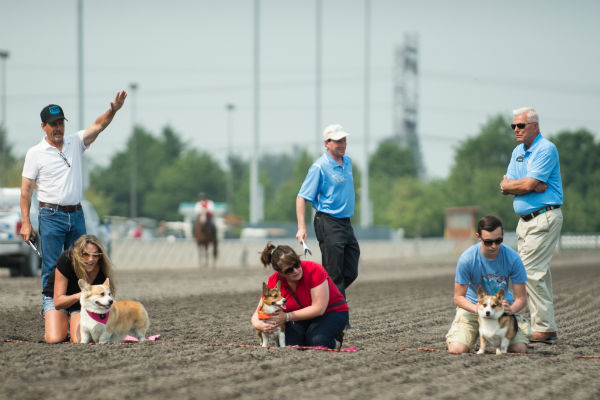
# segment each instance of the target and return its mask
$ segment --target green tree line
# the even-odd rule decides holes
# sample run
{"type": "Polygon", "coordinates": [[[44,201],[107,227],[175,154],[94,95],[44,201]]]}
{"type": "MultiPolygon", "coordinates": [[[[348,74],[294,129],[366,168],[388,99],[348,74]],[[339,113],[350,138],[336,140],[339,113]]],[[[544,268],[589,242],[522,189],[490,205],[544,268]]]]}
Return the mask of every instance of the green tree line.
{"type": "MultiPolygon", "coordinates": [[[[502,217],[507,230],[513,230],[518,220],[512,208],[512,196],[501,196],[499,183],[505,173],[513,148],[517,145],[507,119],[501,115],[487,119],[477,135],[461,141],[455,146],[453,163],[446,179],[419,180],[413,163],[411,151],[391,139],[382,141],[369,159],[371,197],[375,225],[394,229],[403,228],[407,237],[430,237],[443,235],[446,208],[479,205],[480,215],[493,214],[502,217]]],[[[97,167],[92,171],[86,197],[94,204],[100,215],[129,216],[132,160],[131,149],[135,146],[137,173],[136,187],[138,215],[159,220],[179,220],[178,208],[180,203],[197,201],[199,191],[206,192],[214,201],[227,203],[229,212],[247,221],[249,217],[249,162],[238,156],[229,156],[224,168],[210,153],[192,147],[182,141],[179,135],[168,125],[157,135],[137,125],[124,149],[114,154],[107,167],[97,167]]],[[[564,194],[564,219],[563,232],[600,232],[600,157],[600,144],[587,129],[573,131],[562,131],[549,137],[556,145],[559,151],[564,194]]],[[[263,188],[265,221],[295,223],[295,198],[314,157],[304,149],[296,148],[289,154],[263,155],[260,160],[260,182],[263,188]]],[[[19,186],[23,159],[15,157],[9,144],[0,136],[0,144],[6,153],[4,161],[7,186],[19,186]]],[[[360,166],[355,162],[354,173],[357,202],[354,220],[360,221],[360,166]]]]}

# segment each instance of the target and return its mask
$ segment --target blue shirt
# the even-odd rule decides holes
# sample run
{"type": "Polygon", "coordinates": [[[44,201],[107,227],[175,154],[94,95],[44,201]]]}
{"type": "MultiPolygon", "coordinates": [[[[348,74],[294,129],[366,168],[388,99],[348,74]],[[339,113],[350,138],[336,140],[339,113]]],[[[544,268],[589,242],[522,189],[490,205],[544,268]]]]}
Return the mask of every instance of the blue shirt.
{"type": "Polygon", "coordinates": [[[558,151],[555,145],[540,134],[536,138],[529,148],[525,151],[525,145],[521,143],[513,150],[511,158],[506,174],[507,178],[516,180],[528,177],[536,179],[549,185],[545,192],[539,193],[533,191],[522,195],[515,195],[513,202],[513,207],[515,212],[520,215],[524,215],[530,213],[547,205],[562,205],[563,201],[563,194],[558,151]]]}
{"type": "Polygon", "coordinates": [[[481,286],[488,295],[494,295],[501,287],[505,292],[505,299],[510,303],[514,302],[514,296],[509,290],[509,279],[514,284],[520,284],[527,281],[527,275],[523,264],[517,252],[502,244],[498,255],[495,260],[489,260],[482,253],[480,247],[482,243],[477,243],[465,250],[458,260],[455,278],[455,282],[461,285],[469,284],[466,295],[466,299],[477,305],[477,289],[481,286]]]}
{"type": "Polygon", "coordinates": [[[352,171],[352,161],[350,157],[345,155],[342,158],[342,165],[340,165],[327,151],[312,164],[300,189],[298,196],[312,203],[313,207],[318,211],[328,214],[336,218],[348,218],[354,215],[355,196],[354,189],[352,171]]]}

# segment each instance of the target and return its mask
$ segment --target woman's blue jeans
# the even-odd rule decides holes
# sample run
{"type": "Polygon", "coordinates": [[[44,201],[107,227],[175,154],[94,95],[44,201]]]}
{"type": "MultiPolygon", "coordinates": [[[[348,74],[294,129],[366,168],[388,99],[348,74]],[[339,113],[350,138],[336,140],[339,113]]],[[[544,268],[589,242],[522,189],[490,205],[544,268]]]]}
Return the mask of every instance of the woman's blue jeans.
{"type": "Polygon", "coordinates": [[[346,311],[333,311],[311,320],[294,321],[286,323],[286,345],[313,346],[321,346],[335,349],[335,339],[341,334],[348,323],[350,314],[346,311]]]}

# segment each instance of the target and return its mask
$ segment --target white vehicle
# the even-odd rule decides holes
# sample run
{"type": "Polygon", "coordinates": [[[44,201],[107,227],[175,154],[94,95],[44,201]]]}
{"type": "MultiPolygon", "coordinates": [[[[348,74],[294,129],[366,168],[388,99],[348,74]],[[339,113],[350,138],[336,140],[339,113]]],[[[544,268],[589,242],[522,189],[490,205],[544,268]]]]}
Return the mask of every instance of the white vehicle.
{"type": "MultiPolygon", "coordinates": [[[[0,268],[10,268],[10,276],[37,276],[41,267],[41,259],[32,248],[25,243],[19,234],[22,222],[20,206],[20,188],[0,188],[0,268]]],[[[95,235],[99,238],[108,250],[110,246],[110,238],[106,230],[101,227],[98,215],[90,202],[83,200],[82,206],[85,217],[87,233],[95,235]]],[[[30,219],[34,231],[38,234],[38,221],[39,207],[35,192],[33,193],[30,214],[30,219]]],[[[37,245],[37,249],[41,252],[41,246],[37,245]]]]}

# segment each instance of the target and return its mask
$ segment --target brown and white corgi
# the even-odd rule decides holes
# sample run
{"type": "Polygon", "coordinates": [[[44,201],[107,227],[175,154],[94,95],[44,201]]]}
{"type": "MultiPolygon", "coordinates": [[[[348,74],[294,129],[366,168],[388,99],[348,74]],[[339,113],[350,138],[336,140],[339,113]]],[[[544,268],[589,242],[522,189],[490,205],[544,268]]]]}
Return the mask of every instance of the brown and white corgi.
{"type": "Polygon", "coordinates": [[[102,285],[91,285],[81,278],[77,283],[82,290],[80,300],[81,307],[80,328],[81,343],[97,342],[101,343],[112,342],[122,342],[127,335],[135,336],[140,342],[144,340],[149,324],[148,313],[140,302],[128,300],[114,301],[110,288],[108,277],[102,285]]]}
{"type": "Polygon", "coordinates": [[[480,347],[477,354],[483,354],[486,349],[486,344],[496,348],[496,355],[500,355],[507,352],[508,346],[510,342],[516,335],[518,328],[515,316],[504,314],[504,308],[503,303],[505,291],[501,288],[494,296],[488,296],[481,287],[478,290],[478,315],[480,343],[480,347]]]}
{"type": "MultiPolygon", "coordinates": [[[[284,308],[287,300],[280,293],[281,283],[279,280],[274,289],[268,288],[267,284],[263,282],[262,295],[262,305],[257,311],[259,319],[267,319],[269,318],[284,308]]],[[[282,323],[273,333],[268,333],[258,330],[257,331],[260,343],[264,347],[268,347],[272,343],[277,343],[281,347],[285,347],[285,323],[282,323]]]]}

